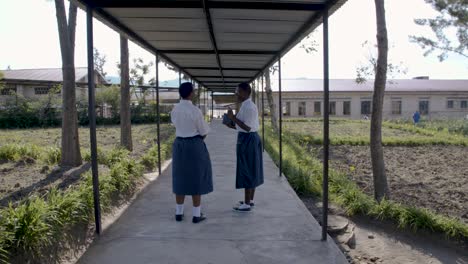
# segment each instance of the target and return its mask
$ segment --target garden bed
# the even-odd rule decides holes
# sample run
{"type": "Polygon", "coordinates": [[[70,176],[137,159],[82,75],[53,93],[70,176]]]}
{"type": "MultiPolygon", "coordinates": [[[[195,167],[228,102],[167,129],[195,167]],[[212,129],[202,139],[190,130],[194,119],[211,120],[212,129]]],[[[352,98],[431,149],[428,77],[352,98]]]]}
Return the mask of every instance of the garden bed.
{"type": "MultiPolygon", "coordinates": [[[[387,176],[392,200],[411,206],[422,207],[447,216],[460,218],[463,222],[468,223],[468,147],[458,146],[422,146],[420,147],[384,147],[384,152],[387,176]]],[[[370,159],[370,150],[368,146],[343,146],[331,146],[331,167],[347,174],[366,194],[373,195],[372,170],[370,159]]],[[[310,149],[319,158],[320,146],[314,146],[310,149]]]]}
{"type": "MultiPolygon", "coordinates": [[[[10,201],[15,202],[28,195],[33,191],[40,191],[49,189],[51,186],[64,185],[62,177],[65,173],[67,175],[73,172],[66,169],[61,169],[57,167],[56,161],[46,162],[45,158],[33,157],[27,154],[23,157],[19,157],[18,160],[5,160],[0,161],[0,206],[5,206],[10,201]]],[[[35,150],[41,155],[48,151],[55,150],[59,150],[61,130],[60,128],[49,128],[45,129],[27,129],[1,130],[0,137],[0,147],[8,144],[12,144],[16,146],[34,146],[35,150]]],[[[142,157],[156,142],[157,130],[156,125],[133,125],[132,129],[133,145],[134,149],[131,155],[135,159],[142,157]]],[[[99,153],[106,153],[119,146],[120,138],[120,126],[103,126],[97,128],[97,136],[99,153]]],[[[84,127],[79,129],[81,152],[84,162],[83,169],[86,170],[90,168],[86,164],[86,159],[89,159],[89,129],[84,127]]],[[[161,141],[163,142],[174,133],[173,127],[167,124],[161,125],[161,141]]],[[[106,172],[107,168],[102,167],[99,172],[106,172]]],[[[73,183],[72,180],[67,183],[73,183]]]]}

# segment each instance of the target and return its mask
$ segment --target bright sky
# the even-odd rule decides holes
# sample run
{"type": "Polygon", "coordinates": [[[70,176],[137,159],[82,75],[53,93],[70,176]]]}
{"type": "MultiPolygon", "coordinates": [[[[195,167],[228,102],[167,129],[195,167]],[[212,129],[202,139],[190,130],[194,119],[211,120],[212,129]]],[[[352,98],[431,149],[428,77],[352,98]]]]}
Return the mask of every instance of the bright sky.
{"type": "MultiPolygon", "coordinates": [[[[13,69],[42,68],[52,68],[61,67],[61,61],[54,2],[49,0],[0,0],[0,34],[3,38],[0,42],[0,69],[5,69],[9,66],[13,69]]],[[[445,62],[439,62],[435,54],[425,58],[418,44],[410,43],[408,36],[414,34],[430,34],[430,30],[424,30],[413,22],[414,18],[424,18],[436,15],[431,7],[422,0],[386,0],[387,23],[390,45],[394,47],[390,50],[389,59],[394,63],[402,62],[408,70],[406,75],[395,76],[398,78],[411,78],[415,76],[427,75],[434,79],[468,79],[468,60],[462,56],[451,54],[445,62]]],[[[350,0],[330,18],[330,78],[355,78],[356,67],[364,62],[370,51],[361,45],[366,41],[375,42],[376,27],[375,22],[375,9],[373,0],[350,0]]],[[[318,46],[318,53],[308,54],[298,46],[283,57],[283,78],[322,78],[322,47],[318,46]]],[[[116,64],[120,60],[119,39],[118,34],[101,23],[95,20],[94,46],[108,58],[105,70],[110,76],[118,75],[116,64]]],[[[85,13],[80,9],[76,34],[76,66],[86,66],[86,32],[85,13]]],[[[154,60],[154,56],[130,42],[130,59],[141,57],[147,62],[154,60]]],[[[177,74],[161,66],[160,80],[176,79],[177,74]]],[[[313,35],[321,46],[322,31],[320,27],[313,35]]]]}

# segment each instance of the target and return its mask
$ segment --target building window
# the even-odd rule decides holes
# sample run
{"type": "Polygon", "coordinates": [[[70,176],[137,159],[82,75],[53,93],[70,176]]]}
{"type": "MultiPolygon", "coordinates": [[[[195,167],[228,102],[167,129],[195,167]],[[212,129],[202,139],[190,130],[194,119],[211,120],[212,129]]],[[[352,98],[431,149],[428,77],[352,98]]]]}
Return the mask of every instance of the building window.
{"type": "Polygon", "coordinates": [[[421,115],[427,115],[429,112],[429,101],[425,100],[421,100],[420,102],[419,100],[419,111],[421,115]]]}
{"type": "Polygon", "coordinates": [[[371,101],[361,101],[361,115],[370,115],[371,113],[371,101]]]}
{"type": "Polygon", "coordinates": [[[447,103],[447,108],[449,109],[453,109],[454,107],[454,101],[452,100],[448,100],[447,103]]]}
{"type": "Polygon", "coordinates": [[[1,89],[0,90],[0,95],[14,95],[12,94],[16,93],[16,85],[11,85],[11,84],[9,85],[3,85],[5,86],[1,89]]]}
{"type": "Polygon", "coordinates": [[[336,102],[332,101],[331,103],[330,101],[329,110],[329,114],[332,115],[336,115],[336,102]]]}
{"type": "Polygon", "coordinates": [[[50,87],[35,87],[34,90],[36,95],[41,95],[48,94],[48,93],[50,89],[50,87]]]}
{"type": "Polygon", "coordinates": [[[464,109],[468,108],[468,101],[467,100],[463,100],[460,102],[460,106],[463,110],[464,109]]]}
{"type": "Polygon", "coordinates": [[[401,115],[402,111],[402,102],[400,101],[392,101],[392,114],[395,115],[401,115]]]}
{"type": "Polygon", "coordinates": [[[306,114],[306,102],[299,102],[298,111],[298,115],[301,116],[305,116],[306,114]]]}
{"type": "Polygon", "coordinates": [[[286,116],[290,116],[291,114],[291,104],[290,102],[286,102],[284,107],[283,110],[283,115],[286,116]]]}
{"type": "Polygon", "coordinates": [[[321,102],[314,102],[314,114],[317,115],[321,115],[321,102]]]}
{"type": "Polygon", "coordinates": [[[349,101],[344,101],[343,104],[343,115],[350,115],[351,113],[351,102],[349,101]]]}

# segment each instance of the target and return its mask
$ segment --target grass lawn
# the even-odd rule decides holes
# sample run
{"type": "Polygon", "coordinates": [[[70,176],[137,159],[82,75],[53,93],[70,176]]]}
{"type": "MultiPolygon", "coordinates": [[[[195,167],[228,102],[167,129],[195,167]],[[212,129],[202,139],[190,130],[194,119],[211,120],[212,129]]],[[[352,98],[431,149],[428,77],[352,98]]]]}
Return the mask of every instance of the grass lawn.
{"type": "MultiPolygon", "coordinates": [[[[455,145],[468,146],[468,138],[462,135],[441,129],[437,130],[420,127],[415,127],[413,124],[393,122],[384,122],[382,129],[383,145],[400,146],[404,145],[408,146],[431,145],[455,145]]],[[[330,122],[330,141],[332,145],[368,145],[370,141],[370,120],[354,120],[332,119],[330,122]]],[[[323,121],[320,119],[292,119],[287,120],[283,123],[285,131],[287,131],[298,136],[308,142],[314,144],[322,144],[323,134],[323,121]]]]}

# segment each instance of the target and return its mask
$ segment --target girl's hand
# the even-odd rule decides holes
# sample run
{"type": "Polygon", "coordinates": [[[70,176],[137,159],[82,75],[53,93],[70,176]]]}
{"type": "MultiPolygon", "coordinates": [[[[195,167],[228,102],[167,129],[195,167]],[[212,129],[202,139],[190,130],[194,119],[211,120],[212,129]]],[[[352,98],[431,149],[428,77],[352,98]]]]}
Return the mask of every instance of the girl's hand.
{"type": "Polygon", "coordinates": [[[227,115],[229,119],[234,120],[235,116],[233,113],[233,111],[229,106],[228,110],[227,115]]]}

